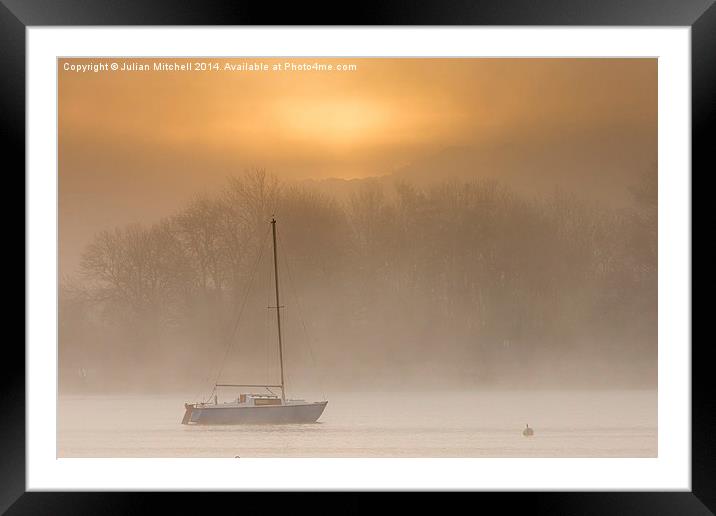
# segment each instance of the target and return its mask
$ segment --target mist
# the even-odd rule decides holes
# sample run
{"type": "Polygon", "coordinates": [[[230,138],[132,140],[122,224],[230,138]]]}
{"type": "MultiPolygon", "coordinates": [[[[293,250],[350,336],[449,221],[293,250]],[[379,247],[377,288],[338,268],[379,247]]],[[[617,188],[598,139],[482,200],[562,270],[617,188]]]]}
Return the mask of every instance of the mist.
{"type": "Polygon", "coordinates": [[[139,221],[98,232],[82,251],[78,273],[63,277],[59,297],[59,368],[61,393],[137,393],[206,392],[215,381],[276,382],[278,377],[275,311],[271,310],[273,286],[269,219],[276,216],[288,388],[291,392],[393,390],[656,388],[657,360],[657,176],[655,167],[645,170],[625,190],[619,206],[560,190],[528,196],[495,179],[469,180],[453,178],[417,185],[397,175],[388,179],[368,179],[342,184],[339,192],[311,183],[282,180],[259,168],[232,177],[211,195],[198,195],[169,216],[153,221],[139,221]]]}

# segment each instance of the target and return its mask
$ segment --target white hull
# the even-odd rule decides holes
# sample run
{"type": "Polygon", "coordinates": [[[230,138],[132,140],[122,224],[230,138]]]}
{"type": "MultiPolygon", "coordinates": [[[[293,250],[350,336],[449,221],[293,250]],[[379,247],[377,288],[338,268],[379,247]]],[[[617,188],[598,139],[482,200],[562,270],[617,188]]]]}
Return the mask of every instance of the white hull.
{"type": "Polygon", "coordinates": [[[270,424],[296,424],[315,423],[322,414],[327,404],[327,400],[320,402],[311,402],[289,403],[280,405],[258,406],[243,406],[239,404],[220,404],[216,405],[204,404],[185,405],[186,411],[181,424],[214,425],[270,424]]]}

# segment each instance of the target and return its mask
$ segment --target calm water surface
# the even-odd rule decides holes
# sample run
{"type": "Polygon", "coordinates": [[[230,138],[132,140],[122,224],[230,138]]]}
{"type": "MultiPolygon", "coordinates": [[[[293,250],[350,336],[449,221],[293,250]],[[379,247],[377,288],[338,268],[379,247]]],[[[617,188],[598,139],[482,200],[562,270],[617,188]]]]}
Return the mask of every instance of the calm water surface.
{"type": "Polygon", "coordinates": [[[58,457],[265,457],[655,457],[657,453],[657,391],[623,391],[567,391],[401,393],[330,394],[328,406],[317,424],[305,425],[206,427],[181,425],[184,399],[177,397],[62,396],[58,406],[58,457]],[[521,433],[527,422],[536,432],[532,438],[524,438],[521,433]]]}

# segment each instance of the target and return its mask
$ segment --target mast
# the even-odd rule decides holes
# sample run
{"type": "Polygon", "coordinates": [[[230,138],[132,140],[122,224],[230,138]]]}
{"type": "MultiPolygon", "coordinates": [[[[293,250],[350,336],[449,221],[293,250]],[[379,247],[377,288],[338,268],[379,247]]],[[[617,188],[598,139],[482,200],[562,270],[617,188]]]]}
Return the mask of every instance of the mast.
{"type": "Polygon", "coordinates": [[[283,402],[285,402],[285,394],[283,360],[283,354],[281,326],[279,289],[277,253],[276,236],[276,220],[272,217],[271,223],[272,227],[273,247],[274,270],[275,284],[275,290],[276,306],[278,337],[279,351],[281,384],[281,397],[283,402]]]}

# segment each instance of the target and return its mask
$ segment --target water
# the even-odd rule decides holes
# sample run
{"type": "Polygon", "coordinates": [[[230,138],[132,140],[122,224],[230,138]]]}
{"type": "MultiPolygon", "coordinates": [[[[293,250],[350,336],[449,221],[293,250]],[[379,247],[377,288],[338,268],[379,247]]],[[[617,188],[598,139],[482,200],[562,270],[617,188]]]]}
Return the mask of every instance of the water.
{"type": "Polygon", "coordinates": [[[655,457],[657,453],[657,391],[496,391],[479,392],[330,394],[327,408],[317,424],[305,425],[208,427],[180,425],[185,399],[174,397],[62,396],[58,408],[58,457],[280,457],[655,457]],[[527,423],[536,430],[533,438],[522,437],[522,431],[527,423]]]}

